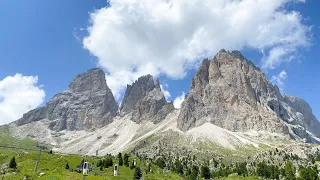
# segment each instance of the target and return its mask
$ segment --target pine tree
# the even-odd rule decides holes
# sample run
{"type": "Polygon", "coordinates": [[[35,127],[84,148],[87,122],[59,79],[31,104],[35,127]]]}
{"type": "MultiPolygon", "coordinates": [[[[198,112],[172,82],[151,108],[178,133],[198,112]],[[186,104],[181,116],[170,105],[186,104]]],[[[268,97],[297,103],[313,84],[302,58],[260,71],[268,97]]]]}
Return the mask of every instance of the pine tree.
{"type": "Polygon", "coordinates": [[[285,167],[285,175],[287,180],[293,180],[297,179],[295,177],[295,169],[292,164],[291,162],[288,162],[285,167]]]}
{"type": "Polygon", "coordinates": [[[67,162],[65,166],[65,169],[70,169],[68,162],[67,162]]]}
{"type": "Polygon", "coordinates": [[[123,162],[122,153],[119,153],[118,156],[119,162],[119,166],[123,166],[123,162]]]}
{"type": "Polygon", "coordinates": [[[186,176],[190,176],[191,174],[191,169],[189,168],[187,168],[186,172],[186,176]]]}
{"type": "Polygon", "coordinates": [[[119,162],[119,166],[123,166],[123,159],[121,153],[119,153],[118,158],[119,162]]]}
{"type": "Polygon", "coordinates": [[[299,166],[299,170],[300,178],[298,179],[305,180],[309,179],[309,175],[307,169],[305,167],[301,166],[299,166]]]}
{"type": "Polygon", "coordinates": [[[129,155],[128,154],[124,154],[124,159],[123,157],[124,161],[124,164],[127,168],[129,165],[129,155]]]}
{"type": "Polygon", "coordinates": [[[98,159],[97,166],[98,167],[104,166],[103,165],[103,161],[99,160],[98,159]]]}
{"type": "Polygon", "coordinates": [[[179,175],[183,175],[183,167],[178,158],[177,158],[174,164],[174,170],[175,172],[181,174],[179,175]]]}
{"type": "Polygon", "coordinates": [[[140,180],[142,176],[141,169],[137,167],[136,166],[134,175],[133,179],[136,180],[140,180]]]}
{"type": "Polygon", "coordinates": [[[190,178],[192,180],[196,180],[198,176],[199,172],[199,170],[198,166],[193,165],[192,168],[190,178]]]}
{"type": "Polygon", "coordinates": [[[309,177],[310,180],[319,180],[319,177],[318,176],[319,172],[317,166],[313,166],[315,167],[308,167],[308,171],[309,177]]]}
{"type": "Polygon", "coordinates": [[[211,176],[209,167],[207,166],[202,166],[201,169],[201,177],[205,179],[210,179],[211,176]]]}
{"type": "Polygon", "coordinates": [[[162,169],[166,166],[165,161],[164,159],[160,157],[160,159],[159,157],[156,161],[157,166],[158,166],[162,169]]]}
{"type": "Polygon", "coordinates": [[[17,164],[15,160],[15,157],[14,157],[10,160],[9,167],[10,168],[16,169],[17,168],[17,164]]]}

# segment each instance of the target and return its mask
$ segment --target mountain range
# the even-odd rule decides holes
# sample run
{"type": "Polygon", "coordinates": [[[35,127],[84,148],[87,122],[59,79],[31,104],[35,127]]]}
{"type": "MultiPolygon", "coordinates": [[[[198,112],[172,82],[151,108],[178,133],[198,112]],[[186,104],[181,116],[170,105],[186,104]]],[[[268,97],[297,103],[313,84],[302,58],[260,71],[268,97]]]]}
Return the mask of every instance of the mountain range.
{"type": "Polygon", "coordinates": [[[284,148],[297,149],[293,152],[304,155],[303,147],[320,142],[320,123],[313,114],[311,108],[308,103],[298,97],[283,95],[277,86],[272,84],[263,72],[250,61],[243,57],[239,51],[232,51],[220,50],[212,60],[204,59],[202,63],[192,80],[189,93],[185,97],[180,109],[175,109],[172,102],[167,101],[161,89],[159,80],[150,75],[142,76],[126,88],[125,94],[120,106],[116,102],[114,97],[106,82],[105,73],[100,69],[92,69],[82,74],[77,75],[71,82],[68,89],[57,94],[47,102],[45,106],[37,108],[26,113],[18,120],[2,127],[8,129],[11,136],[21,139],[30,138],[46,144],[52,145],[54,150],[61,153],[73,153],[87,155],[94,155],[98,151],[100,156],[109,153],[115,154],[122,151],[137,151],[155,155],[164,152],[172,152],[180,154],[196,153],[201,154],[221,154],[226,150],[238,151],[241,155],[240,149],[247,149],[241,152],[259,151],[265,148],[284,148]]]}

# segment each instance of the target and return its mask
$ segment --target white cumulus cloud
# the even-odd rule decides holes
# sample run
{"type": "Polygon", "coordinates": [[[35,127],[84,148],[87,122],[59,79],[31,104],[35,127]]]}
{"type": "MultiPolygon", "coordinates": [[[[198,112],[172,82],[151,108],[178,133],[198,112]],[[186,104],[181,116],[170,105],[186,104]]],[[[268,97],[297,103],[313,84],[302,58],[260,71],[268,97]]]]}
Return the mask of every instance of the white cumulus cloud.
{"type": "Polygon", "coordinates": [[[116,97],[119,97],[126,85],[131,83],[141,75],[150,74],[156,76],[161,74],[174,79],[184,77],[189,68],[193,68],[205,57],[211,57],[222,48],[229,49],[238,49],[251,48],[265,53],[261,63],[262,68],[272,69],[294,57],[298,50],[310,44],[310,27],[303,24],[303,17],[297,12],[286,9],[289,3],[303,3],[303,0],[187,0],[109,0],[109,5],[91,13],[91,24],[88,28],[88,34],[83,40],[83,45],[90,53],[98,58],[98,65],[107,70],[107,82],[116,97]]]}
{"type": "Polygon", "coordinates": [[[181,96],[176,97],[174,101],[173,102],[174,107],[178,109],[181,107],[182,102],[183,102],[185,97],[185,93],[183,91],[181,95],[181,96]]]}
{"type": "Polygon", "coordinates": [[[20,118],[23,114],[30,110],[35,108],[43,102],[45,97],[45,93],[41,86],[37,86],[38,78],[37,76],[24,76],[21,74],[16,74],[13,76],[9,76],[0,81],[0,125],[2,124],[9,123],[20,118]]]}
{"type": "Polygon", "coordinates": [[[286,80],[287,76],[286,70],[285,72],[284,70],[282,71],[276,76],[272,76],[271,82],[272,81],[274,84],[278,85],[279,89],[282,91],[283,91],[284,85],[284,81],[286,80]]]}

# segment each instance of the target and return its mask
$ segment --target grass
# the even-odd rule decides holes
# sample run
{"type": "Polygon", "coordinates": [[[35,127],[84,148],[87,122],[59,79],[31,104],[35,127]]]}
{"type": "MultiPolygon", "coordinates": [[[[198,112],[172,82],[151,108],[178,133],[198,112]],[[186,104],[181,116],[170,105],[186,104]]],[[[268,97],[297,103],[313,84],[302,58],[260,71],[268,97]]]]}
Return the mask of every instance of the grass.
{"type": "MultiPolygon", "coordinates": [[[[37,151],[24,152],[20,150],[10,149],[6,149],[0,148],[0,165],[5,163],[9,163],[10,159],[14,156],[16,156],[17,168],[20,172],[15,174],[13,173],[6,173],[4,176],[6,180],[12,180],[23,179],[24,177],[28,177],[28,179],[63,180],[82,180],[83,178],[82,173],[72,172],[65,169],[67,161],[71,169],[75,169],[75,167],[81,163],[82,159],[84,159],[92,164],[97,164],[97,161],[101,158],[93,157],[84,157],[77,155],[70,155],[50,154],[46,152],[42,152],[37,174],[33,172],[38,153],[37,151]],[[40,172],[44,172],[46,176],[38,177],[40,172]]],[[[122,180],[133,179],[134,170],[124,166],[119,166],[119,173],[117,177],[113,177],[113,167],[105,168],[101,172],[99,168],[94,168],[96,173],[90,172],[89,176],[87,176],[86,180],[101,180],[99,179],[122,180]]],[[[167,175],[163,173],[163,170],[153,164],[151,165],[153,172],[151,173],[144,173],[144,179],[156,180],[159,179],[170,179],[177,180],[184,179],[177,174],[170,172],[167,175]]],[[[137,158],[137,166],[140,167],[142,162],[137,158]]],[[[132,162],[135,157],[131,157],[128,159],[132,162]]],[[[117,164],[117,159],[113,159],[114,164],[117,164]]],[[[145,162],[144,167],[147,168],[146,162],[145,162]]]]}

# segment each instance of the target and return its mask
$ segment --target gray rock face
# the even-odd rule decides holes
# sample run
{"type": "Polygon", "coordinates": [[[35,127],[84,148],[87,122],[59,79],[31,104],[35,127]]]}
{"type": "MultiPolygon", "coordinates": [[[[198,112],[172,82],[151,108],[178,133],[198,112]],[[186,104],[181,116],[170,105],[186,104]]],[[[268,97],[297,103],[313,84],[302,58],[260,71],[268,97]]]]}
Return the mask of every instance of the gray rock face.
{"type": "Polygon", "coordinates": [[[284,96],[284,100],[287,104],[288,113],[290,114],[292,124],[296,124],[306,128],[307,130],[311,132],[315,135],[319,137],[320,137],[320,123],[313,114],[310,105],[305,101],[297,97],[291,96],[284,96]]]}
{"type": "Polygon", "coordinates": [[[46,106],[35,109],[23,115],[23,117],[17,121],[17,125],[23,125],[35,121],[39,121],[43,119],[47,119],[51,121],[49,128],[58,131],[66,129],[71,130],[83,130],[81,129],[89,130],[101,127],[112,122],[112,118],[116,116],[118,108],[117,104],[110,89],[107,86],[104,72],[100,69],[92,69],[87,72],[79,75],[70,83],[68,90],[58,93],[46,103],[46,106]]]}
{"type": "MultiPolygon", "coordinates": [[[[272,84],[262,72],[249,61],[244,58],[239,51],[228,52],[222,49],[211,61],[205,59],[196,74],[192,80],[189,93],[182,104],[178,120],[178,128],[184,131],[201,125],[206,122],[212,123],[226,129],[233,131],[240,131],[255,130],[288,134],[293,131],[289,130],[287,123],[297,125],[314,133],[319,137],[319,131],[320,125],[313,115],[310,106],[304,101],[289,97],[283,97],[280,92],[278,87],[272,84]],[[302,114],[301,118],[297,117],[297,111],[302,114]]],[[[307,133],[299,133],[298,137],[306,139],[307,133]]],[[[300,128],[296,127],[295,131],[300,128]]]]}
{"type": "Polygon", "coordinates": [[[132,112],[132,120],[138,123],[144,120],[150,120],[156,123],[157,122],[165,118],[174,108],[173,104],[167,102],[162,91],[161,92],[160,83],[158,79],[157,79],[155,84],[151,75],[147,75],[141,77],[131,85],[128,85],[126,90],[125,95],[120,108],[120,115],[124,115],[132,112]]]}
{"type": "Polygon", "coordinates": [[[88,91],[94,92],[97,91],[102,91],[108,89],[105,78],[105,75],[103,71],[99,69],[95,68],[96,69],[91,69],[86,72],[78,75],[73,79],[69,86],[69,90],[72,92],[76,93],[80,93],[88,91]]]}
{"type": "Polygon", "coordinates": [[[139,100],[140,100],[144,97],[151,91],[155,88],[155,87],[152,75],[147,75],[139,78],[131,85],[127,85],[127,87],[120,109],[121,114],[124,114],[132,111],[133,109],[134,111],[135,106],[139,100]]]}

